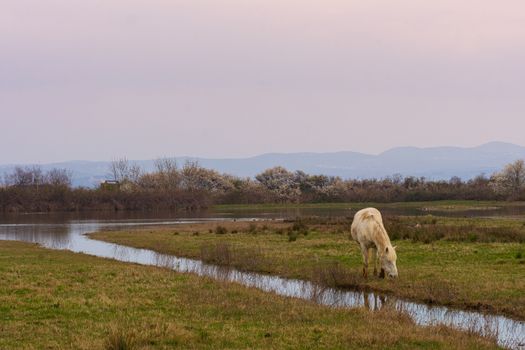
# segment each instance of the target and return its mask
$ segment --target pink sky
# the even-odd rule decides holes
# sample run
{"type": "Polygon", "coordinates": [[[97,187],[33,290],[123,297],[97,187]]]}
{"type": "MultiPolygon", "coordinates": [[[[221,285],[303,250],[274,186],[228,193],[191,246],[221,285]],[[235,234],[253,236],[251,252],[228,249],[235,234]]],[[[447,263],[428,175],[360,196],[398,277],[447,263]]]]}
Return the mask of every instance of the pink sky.
{"type": "Polygon", "coordinates": [[[192,0],[184,1],[4,0],[0,15],[0,163],[43,162],[77,159],[107,160],[119,156],[137,159],[176,155],[216,157],[237,157],[272,152],[353,150],[374,153],[396,146],[476,145],[496,140],[525,145],[525,3],[521,1],[419,1],[192,0]]]}

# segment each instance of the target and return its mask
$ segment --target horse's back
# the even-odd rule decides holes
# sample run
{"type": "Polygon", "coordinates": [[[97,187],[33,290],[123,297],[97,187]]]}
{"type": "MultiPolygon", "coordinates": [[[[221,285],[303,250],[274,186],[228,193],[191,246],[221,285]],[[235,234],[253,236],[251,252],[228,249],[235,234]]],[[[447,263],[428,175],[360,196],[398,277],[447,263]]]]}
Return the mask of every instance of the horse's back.
{"type": "Polygon", "coordinates": [[[351,234],[353,239],[360,243],[373,241],[374,232],[376,229],[376,225],[379,224],[382,226],[382,220],[381,213],[375,208],[367,208],[359,210],[355,215],[351,227],[351,234]]]}

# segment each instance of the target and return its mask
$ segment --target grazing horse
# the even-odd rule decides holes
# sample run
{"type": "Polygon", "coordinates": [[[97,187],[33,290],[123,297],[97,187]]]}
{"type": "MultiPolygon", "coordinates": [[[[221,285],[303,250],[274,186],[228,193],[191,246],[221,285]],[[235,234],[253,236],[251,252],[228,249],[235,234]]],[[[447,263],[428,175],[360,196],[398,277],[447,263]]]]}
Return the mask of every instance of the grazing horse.
{"type": "Polygon", "coordinates": [[[351,236],[360,246],[363,257],[364,264],[363,271],[363,275],[366,279],[368,273],[369,251],[372,250],[374,255],[374,275],[377,275],[377,262],[379,259],[381,266],[381,270],[380,277],[385,278],[385,272],[387,276],[394,278],[398,276],[398,272],[396,264],[397,255],[395,249],[392,245],[382,221],[382,217],[379,211],[374,208],[367,208],[359,211],[355,214],[351,229],[351,236]]]}

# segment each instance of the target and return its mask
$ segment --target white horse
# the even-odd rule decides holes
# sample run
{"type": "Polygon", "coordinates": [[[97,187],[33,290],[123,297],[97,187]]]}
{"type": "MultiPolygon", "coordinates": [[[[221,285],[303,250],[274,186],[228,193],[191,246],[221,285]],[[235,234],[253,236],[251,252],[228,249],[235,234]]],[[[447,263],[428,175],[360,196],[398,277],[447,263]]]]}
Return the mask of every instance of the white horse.
{"type": "Polygon", "coordinates": [[[381,270],[380,277],[385,278],[385,272],[387,276],[394,278],[398,276],[398,272],[396,264],[397,257],[395,247],[392,246],[386,230],[383,225],[381,213],[376,208],[367,208],[359,211],[355,214],[351,229],[351,236],[360,246],[363,257],[364,264],[363,271],[363,275],[366,279],[368,273],[369,251],[372,250],[374,255],[374,275],[377,275],[377,262],[379,259],[381,266],[381,270]]]}

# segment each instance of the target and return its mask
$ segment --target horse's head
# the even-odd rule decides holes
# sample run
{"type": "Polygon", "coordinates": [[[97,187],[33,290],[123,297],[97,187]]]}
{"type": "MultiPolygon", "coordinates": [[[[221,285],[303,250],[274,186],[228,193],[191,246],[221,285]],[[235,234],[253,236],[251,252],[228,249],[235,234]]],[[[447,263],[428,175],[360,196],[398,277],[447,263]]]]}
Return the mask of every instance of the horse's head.
{"type": "Polygon", "coordinates": [[[394,278],[398,277],[398,272],[396,264],[397,257],[395,247],[390,245],[385,248],[385,250],[381,256],[381,267],[382,271],[381,275],[385,277],[385,275],[389,277],[394,278]]]}

